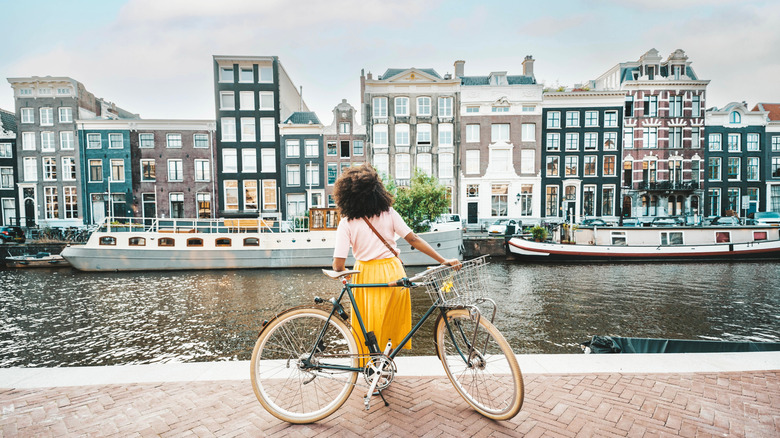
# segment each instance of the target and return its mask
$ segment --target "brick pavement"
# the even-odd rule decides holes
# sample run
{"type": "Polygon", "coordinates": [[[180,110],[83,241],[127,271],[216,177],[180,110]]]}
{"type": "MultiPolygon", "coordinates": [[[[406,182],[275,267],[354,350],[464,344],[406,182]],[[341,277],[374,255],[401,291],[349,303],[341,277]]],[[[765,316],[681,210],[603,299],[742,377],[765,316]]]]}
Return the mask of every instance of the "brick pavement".
{"type": "Polygon", "coordinates": [[[390,406],[385,408],[378,399],[366,413],[357,390],[337,413],[315,424],[292,425],[279,421],[266,412],[256,400],[248,380],[232,381],[177,382],[25,389],[0,389],[0,437],[91,436],[227,436],[377,436],[441,436],[612,437],[715,436],[780,437],[780,370],[681,374],[533,374],[525,376],[526,395],[523,410],[513,419],[502,423],[488,420],[475,412],[460,398],[445,377],[398,377],[386,393],[390,406]]]}

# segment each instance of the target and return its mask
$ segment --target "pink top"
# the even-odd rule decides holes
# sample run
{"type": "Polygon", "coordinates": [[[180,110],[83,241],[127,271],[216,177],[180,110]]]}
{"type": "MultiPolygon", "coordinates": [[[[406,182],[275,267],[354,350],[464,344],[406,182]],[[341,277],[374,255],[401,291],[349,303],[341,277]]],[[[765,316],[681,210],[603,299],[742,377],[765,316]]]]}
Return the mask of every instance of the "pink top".
{"type": "MultiPolygon", "coordinates": [[[[356,260],[365,261],[395,257],[381,240],[369,227],[363,219],[352,219],[342,218],[337,229],[336,242],[334,253],[335,258],[347,258],[350,246],[352,247],[352,252],[356,260]]],[[[396,236],[405,237],[412,231],[406,224],[398,213],[391,206],[390,210],[368,219],[377,231],[394,250],[398,253],[398,248],[395,242],[396,236]]]]}

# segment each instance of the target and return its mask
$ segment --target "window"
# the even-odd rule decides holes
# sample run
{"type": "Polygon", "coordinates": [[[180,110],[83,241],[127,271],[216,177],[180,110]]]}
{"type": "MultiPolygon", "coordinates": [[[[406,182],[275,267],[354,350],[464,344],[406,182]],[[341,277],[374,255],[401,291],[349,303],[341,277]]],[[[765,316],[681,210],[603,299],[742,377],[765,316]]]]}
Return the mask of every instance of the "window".
{"type": "Polygon", "coordinates": [[[509,112],[509,106],[494,106],[491,108],[491,112],[496,113],[502,113],[509,112]]]}
{"type": "Polygon", "coordinates": [[[158,247],[171,247],[175,246],[175,240],[172,238],[165,237],[163,238],[159,238],[158,241],[158,247]]]}
{"type": "Polygon", "coordinates": [[[64,204],[64,219],[73,219],[78,218],[78,204],[77,191],[76,187],[72,186],[63,186],[64,204]]]}
{"type": "Polygon", "coordinates": [[[583,176],[597,176],[597,156],[593,155],[586,155],[584,158],[583,176]]]}
{"type": "Polygon", "coordinates": [[[759,145],[759,134],[755,133],[748,133],[747,136],[747,150],[750,151],[758,151],[760,150],[759,145]]]}
{"type": "Polygon", "coordinates": [[[210,181],[210,164],[209,160],[203,159],[194,159],[195,175],[195,181],[202,182],[210,181]]]}
{"type": "Polygon", "coordinates": [[[243,117],[240,119],[241,127],[241,142],[252,142],[256,141],[256,134],[255,119],[252,117],[243,117]]]}
{"type": "Polygon", "coordinates": [[[316,139],[305,139],[304,143],[305,145],[305,157],[319,157],[319,141],[316,139]]]}
{"type": "Polygon", "coordinates": [[[70,93],[70,89],[68,88],[57,88],[56,91],[58,95],[69,95],[70,93]]]}
{"type": "Polygon", "coordinates": [[[535,141],[535,126],[537,125],[530,123],[532,124],[521,124],[521,140],[525,142],[531,142],[535,141]]]}
{"type": "Polygon", "coordinates": [[[683,107],[683,95],[678,95],[676,96],[670,96],[669,101],[669,117],[682,117],[683,113],[682,109],[683,107]]]}
{"type": "Polygon", "coordinates": [[[604,151],[612,151],[617,150],[617,132],[604,132],[604,151]]]}
{"type": "Polygon", "coordinates": [[[75,142],[74,135],[73,131],[62,131],[58,134],[60,134],[60,150],[74,150],[75,146],[75,142]]]}
{"type": "Polygon", "coordinates": [[[476,142],[476,143],[480,142],[480,124],[467,124],[466,127],[466,142],[476,142]]]}
{"type": "Polygon", "coordinates": [[[244,210],[258,210],[258,205],[259,200],[258,195],[257,180],[244,180],[243,183],[244,192],[243,194],[244,210]]]}
{"type": "Polygon", "coordinates": [[[731,210],[736,212],[740,211],[740,188],[728,188],[727,193],[727,210],[731,210]]]}
{"type": "Polygon", "coordinates": [[[692,127],[691,130],[691,148],[696,149],[700,148],[700,140],[701,136],[699,127],[692,127]]]}
{"type": "Polygon", "coordinates": [[[243,244],[246,248],[246,246],[258,246],[260,245],[259,240],[258,238],[246,238],[243,240],[243,244]]]}
{"type": "Polygon", "coordinates": [[[396,97],[394,100],[395,112],[395,116],[409,116],[409,97],[396,97]]]}
{"type": "Polygon", "coordinates": [[[612,245],[626,246],[626,241],[625,232],[613,232],[611,233],[612,245]]]}
{"type": "Polygon", "coordinates": [[[708,166],[709,170],[709,174],[708,179],[711,181],[720,181],[721,179],[720,173],[721,161],[721,157],[709,157],[708,166]]]}
{"type": "Polygon", "coordinates": [[[508,184],[491,184],[491,216],[498,217],[503,217],[507,216],[508,198],[508,184]]]}
{"type": "Polygon", "coordinates": [[[431,145],[431,124],[417,124],[417,138],[416,143],[419,145],[431,145]]]}
{"type": "MultiPolygon", "coordinates": [[[[36,157],[24,157],[24,161],[23,165],[24,169],[24,181],[30,182],[37,181],[37,161],[36,157]]],[[[90,181],[94,181],[91,178],[90,181]]],[[[99,164],[99,160],[97,160],[99,164]]]]}
{"type": "Polygon", "coordinates": [[[615,191],[614,187],[602,187],[602,197],[601,216],[613,216],[614,214],[615,194],[614,196],[615,191]]]}
{"type": "Polygon", "coordinates": [[[451,153],[443,153],[439,155],[438,165],[439,163],[439,179],[449,178],[453,178],[454,174],[454,155],[451,153]]]}
{"type": "MultiPolygon", "coordinates": [[[[386,148],[388,145],[388,129],[387,125],[373,125],[373,140],[376,147],[386,148]]],[[[335,156],[335,149],[334,154],[335,156]]]]}
{"type": "Polygon", "coordinates": [[[741,160],[740,157],[728,157],[727,164],[727,178],[730,180],[740,180],[740,164],[741,160]]]}
{"type": "Polygon", "coordinates": [[[276,158],[275,149],[267,148],[263,148],[261,151],[261,172],[266,173],[272,172],[276,172],[276,158]]]}
{"type": "Polygon", "coordinates": [[[351,127],[349,122],[340,122],[339,125],[339,133],[342,134],[348,135],[351,131],[351,127]]]}
{"type": "Polygon", "coordinates": [[[661,232],[660,234],[661,240],[660,244],[663,246],[679,245],[683,245],[683,232],[661,232]]]}
{"type": "Polygon", "coordinates": [[[616,176],[616,156],[612,155],[605,155],[603,158],[603,176],[616,176]]]}
{"type": "Polygon", "coordinates": [[[273,110],[275,107],[274,101],[275,101],[273,92],[268,92],[261,91],[259,94],[259,110],[273,110]]]}
{"type": "Polygon", "coordinates": [[[606,111],[604,114],[604,127],[613,128],[618,127],[617,111],[606,111]]]}
{"type": "Polygon", "coordinates": [[[566,127],[579,127],[580,123],[579,122],[580,113],[576,111],[567,111],[566,114],[566,127]]]}
{"type": "Polygon", "coordinates": [[[259,72],[259,81],[257,82],[266,83],[270,83],[274,81],[273,69],[269,66],[270,67],[260,67],[258,68],[259,72]]]}
{"type": "Polygon", "coordinates": [[[13,168],[11,167],[0,167],[0,189],[13,189],[14,185],[13,168]]]}
{"type": "Polygon", "coordinates": [[[34,109],[32,108],[21,108],[21,123],[26,124],[30,124],[35,123],[34,113],[34,109]]]}
{"type": "MultiPolygon", "coordinates": [[[[330,186],[334,185],[338,175],[338,168],[337,163],[327,163],[327,184],[330,186]]],[[[384,157],[388,157],[385,154],[384,157]]],[[[385,174],[388,172],[384,172],[385,174]]],[[[378,171],[378,166],[377,169],[378,171]]]]}
{"type": "Polygon", "coordinates": [[[54,124],[53,113],[53,108],[49,107],[40,108],[40,126],[51,126],[54,124]]]}
{"type": "Polygon", "coordinates": [[[551,111],[547,113],[547,128],[560,128],[560,121],[561,113],[557,111],[551,111]]]}
{"type": "Polygon", "coordinates": [[[720,151],[722,150],[721,139],[721,134],[712,133],[708,135],[709,145],[709,150],[712,151],[720,151]]]}
{"type": "Polygon", "coordinates": [[[682,127],[669,127],[669,148],[676,149],[682,148],[682,127]]]}
{"type": "Polygon", "coordinates": [[[231,239],[229,238],[217,238],[215,241],[215,246],[220,247],[230,247],[231,245],[231,239]]]}
{"type": "Polygon", "coordinates": [[[546,156],[546,177],[560,177],[559,164],[559,156],[546,156]]]}
{"type": "Polygon", "coordinates": [[[591,185],[586,185],[583,189],[583,197],[582,201],[583,209],[583,216],[595,216],[595,204],[596,202],[595,197],[596,191],[596,187],[591,185]]]}
{"type": "Polygon", "coordinates": [[[236,141],[236,120],[233,118],[228,118],[226,117],[221,119],[221,141],[236,141]]]}
{"type": "Polygon", "coordinates": [[[256,149],[252,148],[242,148],[241,151],[241,162],[242,160],[241,171],[244,173],[257,173],[257,153],[256,149]]]}
{"type": "Polygon", "coordinates": [[[438,97],[438,117],[442,118],[443,117],[448,118],[453,116],[453,97],[438,97]]]}
{"type": "Polygon", "coordinates": [[[51,95],[52,90],[49,88],[39,88],[37,92],[41,95],[51,95]]]}
{"type": "Polygon", "coordinates": [[[579,133],[566,133],[565,142],[565,149],[568,151],[575,151],[579,149],[579,133]]]}
{"type": "Polygon", "coordinates": [[[522,184],[518,199],[518,203],[520,204],[520,216],[532,216],[533,212],[533,185],[522,184]]]}
{"type": "Polygon", "coordinates": [[[771,141],[771,148],[772,152],[780,152],[780,136],[772,136],[771,141]]]}
{"type": "Polygon", "coordinates": [[[108,145],[109,149],[122,149],[124,145],[123,142],[122,134],[114,133],[110,133],[112,134],[108,134],[108,139],[109,143],[108,145]]]}
{"type": "Polygon", "coordinates": [[[432,175],[432,158],[431,154],[427,153],[422,153],[417,155],[417,160],[416,167],[426,175],[432,175]]]}
{"type": "Polygon", "coordinates": [[[238,173],[237,154],[237,149],[222,149],[222,168],[224,173],[238,173]]]}
{"type": "Polygon", "coordinates": [[[417,97],[417,116],[431,116],[431,97],[417,97]]]}
{"type": "Polygon", "coordinates": [[[61,107],[59,108],[58,109],[58,114],[59,122],[62,123],[72,123],[73,121],[73,112],[71,107],[61,107]]]}
{"type": "Polygon", "coordinates": [[[495,143],[501,141],[505,142],[509,142],[510,136],[510,124],[491,124],[491,142],[495,143]]]}
{"type": "Polygon", "coordinates": [[[521,161],[521,167],[520,172],[527,174],[533,174],[535,170],[535,149],[521,149],[520,153],[521,161]]]}
{"type": "Polygon", "coordinates": [[[737,124],[741,123],[741,115],[738,111],[734,111],[730,113],[729,122],[732,124],[737,124]]]}
{"type": "Polygon", "coordinates": [[[337,154],[337,146],[335,141],[329,141],[327,144],[327,150],[326,152],[328,156],[336,156],[337,154]]]}
{"type": "Polygon", "coordinates": [[[373,117],[378,118],[386,118],[388,114],[387,113],[387,98],[383,97],[374,97],[372,100],[373,117]]]}
{"type": "Polygon", "coordinates": [[[467,106],[466,109],[466,113],[478,113],[479,111],[479,107],[477,106],[467,106]]]}
{"type": "Polygon", "coordinates": [[[560,133],[547,133],[546,138],[546,151],[560,151],[560,133]]]}
{"type": "Polygon", "coordinates": [[[286,172],[287,186],[300,186],[300,165],[295,164],[293,165],[286,165],[286,172]]]}
{"type": "Polygon", "coordinates": [[[263,196],[263,210],[269,210],[273,211],[277,209],[277,195],[276,180],[262,180],[263,196]]]}
{"type": "Polygon", "coordinates": [[[504,148],[499,149],[494,149],[490,150],[490,157],[491,167],[495,170],[501,172],[509,172],[514,170],[512,162],[512,158],[510,149],[504,148]]]}
{"type": "Polygon", "coordinates": [[[364,154],[364,141],[362,140],[354,140],[353,143],[353,151],[354,155],[359,156],[365,155],[364,154]]]}
{"type": "Polygon", "coordinates": [[[466,159],[465,168],[465,174],[480,174],[480,150],[467,150],[465,158],[466,159]]]}
{"type": "Polygon", "coordinates": [[[141,165],[141,181],[152,182],[156,180],[156,163],[154,159],[142,159],[140,163],[141,165]]]}
{"type": "Polygon", "coordinates": [[[62,157],[62,181],[75,181],[77,176],[76,171],[75,157],[62,157]]]}
{"type": "Polygon", "coordinates": [[[221,91],[220,94],[220,110],[235,110],[235,99],[234,92],[230,91],[221,91]]]}
{"type": "Polygon", "coordinates": [[[45,217],[48,219],[55,219],[59,217],[59,205],[58,200],[57,187],[44,187],[45,213],[45,217]]]}
{"type": "Polygon", "coordinates": [[[574,176],[578,175],[578,156],[565,156],[565,177],[574,176]]]}
{"type": "MultiPolygon", "coordinates": [[[[771,177],[776,178],[780,177],[780,157],[772,157],[771,160],[771,177]]],[[[777,211],[780,210],[780,209],[773,209],[773,211],[777,211]]]]}
{"type": "Polygon", "coordinates": [[[90,174],[89,182],[102,182],[103,178],[102,171],[102,160],[89,160],[90,174]]]}
{"type": "Polygon", "coordinates": [[[170,210],[170,214],[171,218],[184,218],[184,197],[183,193],[170,193],[169,196],[170,210]]]}
{"type": "Polygon", "coordinates": [[[584,134],[584,150],[598,150],[598,133],[589,132],[584,134]]]}
{"type": "Polygon", "coordinates": [[[0,143],[0,158],[12,158],[13,156],[13,151],[12,144],[10,143],[0,143]]]}
{"type": "Polygon", "coordinates": [[[260,142],[272,142],[276,140],[274,118],[260,118],[260,142]]]}
{"type": "Polygon", "coordinates": [[[521,107],[521,111],[525,113],[530,112],[534,112],[536,108],[536,106],[534,105],[522,105],[521,107]]]}
{"type": "Polygon", "coordinates": [[[760,173],[760,157],[747,157],[747,181],[758,181],[760,173]]]}
{"type": "Polygon", "coordinates": [[[211,200],[210,193],[201,193],[196,193],[196,206],[198,214],[198,218],[211,218],[211,200]]]}
{"type": "Polygon", "coordinates": [[[123,160],[119,159],[110,159],[111,171],[111,182],[125,182],[125,164],[123,160]]]}
{"type": "Polygon", "coordinates": [[[220,82],[234,82],[233,68],[231,67],[221,67],[220,70],[220,82]]]}
{"type": "Polygon", "coordinates": [[[209,146],[209,142],[208,135],[206,134],[194,134],[193,139],[194,148],[208,148],[209,146]]]}
{"type": "Polygon", "coordinates": [[[695,182],[699,182],[700,178],[700,161],[698,160],[691,160],[691,180],[695,182]]]}
{"type": "Polygon", "coordinates": [[[43,167],[43,181],[53,181],[57,180],[57,172],[56,159],[53,157],[42,157],[43,167]]]}
{"type": "Polygon", "coordinates": [[[54,151],[55,147],[54,132],[45,131],[41,133],[41,151],[54,151]]]}
{"type": "Polygon", "coordinates": [[[645,111],[644,113],[645,117],[658,117],[658,96],[647,96],[644,101],[645,107],[645,111]]]}
{"type": "Polygon", "coordinates": [[[658,148],[658,139],[657,135],[658,129],[657,127],[648,127],[643,129],[643,148],[658,148]]]}
{"type": "Polygon", "coordinates": [[[700,96],[696,95],[692,97],[692,112],[691,117],[700,117],[701,111],[701,100],[700,96]]]}
{"type": "Polygon", "coordinates": [[[443,124],[439,124],[438,129],[439,127],[439,147],[453,147],[453,125],[448,123],[443,124]]]}
{"type": "Polygon", "coordinates": [[[255,108],[254,95],[254,91],[241,91],[239,94],[239,106],[241,110],[249,111],[253,111],[255,108]]]}
{"type": "Polygon", "coordinates": [[[634,133],[633,128],[626,128],[624,131],[624,147],[627,148],[633,148],[634,146],[634,133]]]}
{"type": "Polygon", "coordinates": [[[305,167],[306,171],[306,184],[309,186],[319,186],[319,164],[307,163],[305,167]]]}
{"type": "MultiPolygon", "coordinates": [[[[99,245],[116,245],[116,238],[111,236],[102,236],[99,241],[99,245]]],[[[168,239],[172,241],[174,240],[172,239],[168,239]]],[[[172,247],[172,242],[171,245],[172,247]]]]}
{"type": "Polygon", "coordinates": [[[153,148],[154,146],[154,134],[150,133],[143,133],[139,134],[139,147],[142,148],[153,148]]]}
{"type": "Polygon", "coordinates": [[[190,238],[188,239],[187,240],[187,247],[202,247],[203,245],[203,239],[199,238],[190,238]]]}
{"type": "Polygon", "coordinates": [[[727,140],[728,144],[728,151],[731,152],[739,152],[741,151],[741,147],[740,142],[741,138],[740,134],[728,134],[727,140]]]}
{"type": "Polygon", "coordinates": [[[411,177],[410,160],[410,154],[397,154],[395,158],[396,172],[396,178],[401,179],[408,179],[411,177]]]}
{"type": "Polygon", "coordinates": [[[586,111],[585,114],[585,126],[588,127],[597,127],[599,119],[598,115],[598,111],[586,111]]]}
{"type": "Polygon", "coordinates": [[[183,175],[182,160],[178,159],[174,159],[172,160],[168,160],[168,181],[175,182],[179,182],[183,181],[183,175]]]}
{"type": "Polygon", "coordinates": [[[254,74],[253,69],[254,68],[251,67],[247,68],[240,68],[239,73],[239,81],[242,82],[254,82],[254,74]]]}
{"type": "Polygon", "coordinates": [[[558,205],[558,186],[546,186],[546,197],[545,208],[546,216],[551,217],[557,217],[559,212],[558,205]]]}
{"type": "Polygon", "coordinates": [[[297,139],[287,139],[285,143],[286,145],[286,158],[296,158],[300,157],[300,141],[297,139]]]}
{"type": "Polygon", "coordinates": [[[224,188],[225,210],[238,210],[239,205],[238,202],[238,181],[234,180],[224,180],[224,188]]]}
{"type": "Polygon", "coordinates": [[[395,127],[395,146],[410,146],[410,132],[408,124],[396,124],[395,127]]]}

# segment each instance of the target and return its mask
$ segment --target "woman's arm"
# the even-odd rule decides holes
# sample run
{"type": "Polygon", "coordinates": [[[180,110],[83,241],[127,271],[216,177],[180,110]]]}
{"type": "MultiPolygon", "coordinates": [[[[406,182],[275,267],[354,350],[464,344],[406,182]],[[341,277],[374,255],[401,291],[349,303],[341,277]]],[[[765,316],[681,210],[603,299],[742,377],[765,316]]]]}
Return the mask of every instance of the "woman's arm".
{"type": "Polygon", "coordinates": [[[341,271],[345,270],[345,262],[346,258],[333,257],[333,261],[332,266],[333,270],[337,271],[341,271]]]}
{"type": "Polygon", "coordinates": [[[412,247],[431,257],[439,264],[458,267],[461,263],[458,259],[446,259],[443,257],[423,239],[413,232],[409,232],[404,238],[412,247]]]}

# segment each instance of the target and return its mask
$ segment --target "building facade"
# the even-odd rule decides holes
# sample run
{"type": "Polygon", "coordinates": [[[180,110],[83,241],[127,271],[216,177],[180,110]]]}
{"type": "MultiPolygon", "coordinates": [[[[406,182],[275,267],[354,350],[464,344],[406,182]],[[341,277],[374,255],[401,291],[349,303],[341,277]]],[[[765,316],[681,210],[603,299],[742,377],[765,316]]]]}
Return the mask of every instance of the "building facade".
{"type": "Polygon", "coordinates": [[[333,190],[336,179],[343,169],[350,166],[357,166],[368,162],[366,127],[360,122],[355,108],[344,99],[333,110],[333,121],[329,126],[325,126],[323,131],[325,147],[324,155],[325,183],[324,191],[326,203],[323,207],[336,207],[333,197],[333,190]]]}
{"type": "MultiPolygon", "coordinates": [[[[109,120],[91,119],[78,121],[78,134],[79,144],[83,146],[81,153],[82,161],[80,168],[84,169],[85,173],[81,180],[81,192],[85,201],[79,204],[84,224],[100,224],[108,217],[133,217],[132,207],[133,202],[132,189],[130,131],[126,120],[109,120]]],[[[76,179],[74,174],[68,174],[73,166],[63,166],[63,179],[68,180],[76,179]]],[[[70,208],[66,201],[65,208],[70,208]]]]}
{"type": "Polygon", "coordinates": [[[753,111],[762,111],[766,113],[767,120],[765,130],[765,142],[762,146],[765,152],[764,159],[762,179],[764,190],[761,196],[764,200],[765,209],[761,211],[769,211],[780,212],[780,104],[776,103],[758,103],[753,109],[753,111]]]}
{"type": "Polygon", "coordinates": [[[19,209],[16,185],[18,170],[17,163],[15,158],[16,152],[16,140],[17,136],[16,123],[14,113],[0,109],[0,225],[19,225],[19,217],[18,213],[19,209]]]}
{"type": "Polygon", "coordinates": [[[284,219],[289,221],[297,217],[303,217],[311,207],[322,207],[325,201],[323,178],[323,126],[314,112],[293,112],[280,127],[281,143],[285,146],[281,154],[281,163],[282,175],[280,188],[281,198],[285,205],[284,219]]]}

